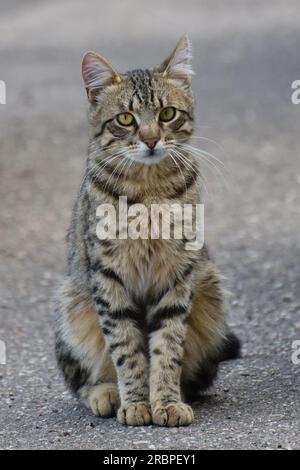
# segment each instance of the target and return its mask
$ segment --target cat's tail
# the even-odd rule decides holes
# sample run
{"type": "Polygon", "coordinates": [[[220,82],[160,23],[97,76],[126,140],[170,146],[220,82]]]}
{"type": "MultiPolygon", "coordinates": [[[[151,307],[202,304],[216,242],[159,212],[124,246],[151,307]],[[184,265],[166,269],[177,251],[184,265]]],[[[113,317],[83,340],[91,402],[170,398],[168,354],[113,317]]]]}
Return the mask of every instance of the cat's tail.
{"type": "Polygon", "coordinates": [[[217,375],[220,363],[225,361],[237,359],[241,357],[241,343],[237,336],[233,332],[228,332],[221,346],[215,355],[207,358],[204,362],[200,364],[192,380],[182,383],[182,388],[185,399],[191,403],[200,399],[201,398],[201,394],[211,387],[217,375]]]}
{"type": "Polygon", "coordinates": [[[237,359],[241,357],[241,343],[239,339],[233,332],[229,332],[226,337],[219,352],[218,362],[220,362],[237,359]]]}

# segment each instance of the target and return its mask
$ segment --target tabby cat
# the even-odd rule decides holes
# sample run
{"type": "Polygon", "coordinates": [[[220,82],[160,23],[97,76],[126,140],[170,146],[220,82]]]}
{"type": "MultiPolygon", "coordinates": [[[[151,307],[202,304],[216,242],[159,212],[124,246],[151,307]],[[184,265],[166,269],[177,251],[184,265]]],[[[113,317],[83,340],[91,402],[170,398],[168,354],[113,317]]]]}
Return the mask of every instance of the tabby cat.
{"type": "MultiPolygon", "coordinates": [[[[107,60],[93,52],[88,52],[83,59],[82,72],[89,103],[90,138],[86,172],[75,205],[68,237],[69,250],[67,275],[60,291],[57,307],[56,348],[57,361],[68,386],[95,415],[106,417],[116,414],[120,423],[134,426],[152,423],[164,426],[189,425],[193,420],[193,409],[187,404],[211,384],[216,375],[220,361],[237,357],[239,350],[239,341],[227,327],[225,301],[220,277],[209,256],[206,246],[195,250],[186,249],[187,239],[132,239],[120,236],[114,239],[100,240],[96,232],[98,219],[96,213],[97,207],[103,204],[111,204],[119,214],[119,196],[126,196],[128,206],[138,203],[150,208],[153,203],[199,204],[201,184],[198,158],[189,149],[188,143],[193,131],[193,98],[191,88],[191,48],[188,38],[183,36],[172,53],[160,66],[151,69],[135,70],[122,74],[116,71],[107,60]]],[[[125,227],[118,226],[119,236],[125,227]]]]}

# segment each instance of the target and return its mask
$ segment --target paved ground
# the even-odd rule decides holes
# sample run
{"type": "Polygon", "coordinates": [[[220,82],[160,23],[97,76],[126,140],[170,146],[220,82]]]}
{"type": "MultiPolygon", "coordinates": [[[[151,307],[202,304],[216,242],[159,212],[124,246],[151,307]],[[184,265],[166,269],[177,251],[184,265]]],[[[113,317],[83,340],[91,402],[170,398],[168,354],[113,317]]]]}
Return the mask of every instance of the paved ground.
{"type": "Polygon", "coordinates": [[[300,187],[299,144],[300,106],[290,104],[290,83],[299,78],[300,9],[298,0],[192,1],[80,1],[54,0],[50,2],[2,0],[0,19],[0,78],[7,83],[7,106],[0,105],[1,201],[1,302],[0,338],[7,344],[7,365],[0,367],[0,448],[159,449],[245,448],[255,449],[300,448],[299,404],[300,366],[292,365],[292,341],[300,340],[299,195],[300,187]],[[120,69],[155,64],[167,54],[179,36],[187,30],[193,41],[197,74],[195,85],[198,107],[198,135],[217,140],[224,149],[224,153],[211,143],[204,148],[222,158],[227,168],[227,177],[207,172],[209,194],[206,206],[206,236],[232,291],[230,320],[244,342],[243,360],[223,366],[218,382],[204,402],[196,407],[196,422],[189,428],[172,430],[155,428],[125,429],[112,420],[97,419],[79,405],[66,391],[56,369],[53,352],[53,316],[51,299],[65,268],[65,235],[73,199],[82,174],[87,144],[86,105],[80,74],[80,60],[85,50],[96,49],[109,57],[120,69]]]}

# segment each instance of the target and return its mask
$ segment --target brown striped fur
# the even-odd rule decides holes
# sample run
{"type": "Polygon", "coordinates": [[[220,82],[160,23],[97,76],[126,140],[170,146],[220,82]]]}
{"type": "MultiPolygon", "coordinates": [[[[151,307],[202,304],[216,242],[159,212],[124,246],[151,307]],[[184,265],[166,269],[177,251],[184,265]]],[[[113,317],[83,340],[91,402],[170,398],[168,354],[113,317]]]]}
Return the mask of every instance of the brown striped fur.
{"type": "Polygon", "coordinates": [[[161,66],[151,70],[139,70],[119,75],[104,58],[92,53],[86,55],[83,62],[83,75],[90,104],[90,142],[86,173],[75,204],[68,237],[69,251],[69,270],[58,297],[57,310],[56,349],[57,359],[67,384],[95,414],[103,416],[117,415],[119,422],[130,425],[158,424],[171,426],[191,424],[193,417],[192,408],[184,402],[212,383],[221,359],[236,356],[239,347],[237,339],[228,333],[224,295],[219,274],[209,258],[206,246],[198,250],[186,250],[186,240],[117,239],[100,241],[96,234],[96,209],[100,204],[111,203],[119,211],[119,196],[127,196],[128,206],[139,202],[149,209],[153,203],[189,203],[194,205],[200,201],[200,184],[198,163],[192,155],[182,152],[182,158],[169,158],[176,143],[187,142],[193,131],[193,98],[191,90],[190,44],[184,36],[171,55],[161,66]],[[170,106],[177,110],[171,122],[160,122],[160,110],[170,106]],[[119,113],[131,113],[135,118],[131,126],[121,126],[118,117],[119,113]],[[159,141],[160,151],[149,146],[154,141],[159,141]]]}

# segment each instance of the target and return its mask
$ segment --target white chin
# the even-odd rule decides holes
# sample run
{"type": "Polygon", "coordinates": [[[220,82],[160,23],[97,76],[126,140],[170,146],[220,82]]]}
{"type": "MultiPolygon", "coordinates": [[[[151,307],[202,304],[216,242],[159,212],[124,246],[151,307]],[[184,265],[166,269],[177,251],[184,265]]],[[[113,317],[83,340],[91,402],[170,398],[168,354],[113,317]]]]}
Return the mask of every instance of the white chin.
{"type": "Polygon", "coordinates": [[[137,154],[131,158],[136,162],[141,163],[148,165],[154,165],[159,163],[168,156],[168,153],[163,151],[157,151],[157,154],[151,155],[146,154],[142,153],[137,154]]]}

